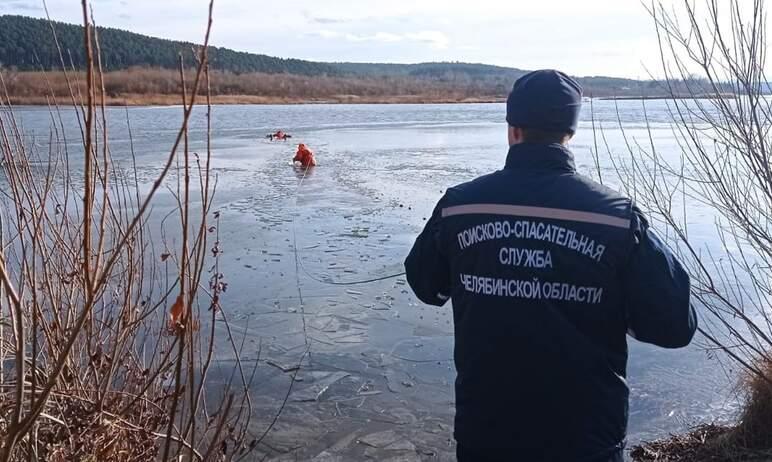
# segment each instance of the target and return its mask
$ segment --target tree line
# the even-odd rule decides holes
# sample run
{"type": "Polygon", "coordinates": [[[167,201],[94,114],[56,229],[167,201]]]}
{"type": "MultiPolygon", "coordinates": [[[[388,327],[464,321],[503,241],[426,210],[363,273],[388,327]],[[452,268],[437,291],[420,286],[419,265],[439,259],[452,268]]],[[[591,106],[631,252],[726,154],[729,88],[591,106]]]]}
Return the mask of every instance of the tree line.
{"type": "MultiPolygon", "coordinates": [[[[13,67],[19,70],[31,71],[61,69],[61,60],[52,31],[52,27],[60,46],[65,64],[82,70],[85,66],[85,56],[82,44],[83,30],[82,26],[21,16],[3,15],[0,19],[0,65],[7,68],[13,67]]],[[[119,70],[138,66],[174,69],[178,67],[178,61],[180,53],[192,63],[195,49],[199,46],[192,43],[161,39],[112,28],[97,28],[102,55],[102,62],[105,70],[119,70]]],[[[209,47],[209,54],[211,67],[238,73],[260,72],[265,73],[285,73],[303,75],[336,75],[342,72],[329,64],[293,59],[286,59],[236,51],[225,48],[209,47]]]]}
{"type": "MultiPolygon", "coordinates": [[[[273,96],[293,98],[321,98],[336,94],[348,94],[358,96],[392,96],[415,95],[421,92],[450,92],[455,97],[484,98],[505,98],[515,80],[527,71],[515,68],[460,62],[442,62],[411,64],[365,63],[329,63],[280,58],[231,50],[226,48],[210,47],[208,52],[211,68],[221,73],[216,79],[223,84],[221,90],[214,90],[215,94],[273,96]],[[267,78],[270,74],[281,78],[267,78]]],[[[144,93],[164,94],[176,92],[178,88],[163,84],[164,80],[175,81],[171,74],[162,76],[153,70],[177,70],[181,54],[188,66],[195,65],[194,58],[198,44],[156,38],[117,29],[98,27],[97,31],[103,68],[113,74],[107,86],[112,86],[111,93],[144,93]],[[137,68],[147,68],[149,81],[136,83],[124,81],[126,76],[137,77],[137,68]]],[[[57,70],[64,66],[81,71],[86,64],[82,43],[83,26],[21,16],[3,15],[0,19],[0,68],[10,72],[57,70]]],[[[607,97],[635,97],[643,95],[653,96],[670,93],[661,82],[596,76],[578,78],[588,96],[607,97]]],[[[20,84],[14,86],[17,97],[35,91],[36,83],[32,82],[25,87],[20,84]]],[[[688,94],[687,89],[676,84],[675,91],[688,94]]]]}

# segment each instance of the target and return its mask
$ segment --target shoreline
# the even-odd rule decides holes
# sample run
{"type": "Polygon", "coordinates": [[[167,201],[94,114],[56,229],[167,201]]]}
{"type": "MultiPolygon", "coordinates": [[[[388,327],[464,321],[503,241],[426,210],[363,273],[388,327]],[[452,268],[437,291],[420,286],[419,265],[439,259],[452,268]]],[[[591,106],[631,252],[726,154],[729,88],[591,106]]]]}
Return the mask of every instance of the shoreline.
{"type": "MultiPolygon", "coordinates": [[[[463,104],[504,103],[507,98],[499,97],[467,97],[463,98],[445,97],[437,97],[421,95],[407,95],[380,97],[362,97],[354,95],[340,95],[324,98],[304,98],[272,97],[248,95],[212,95],[210,99],[212,105],[300,105],[323,104],[463,104]]],[[[105,101],[106,106],[177,106],[181,104],[180,95],[154,94],[129,94],[118,96],[106,96],[105,101]]],[[[55,98],[44,96],[17,96],[9,95],[10,105],[19,106],[46,106],[53,103],[55,98]]],[[[70,96],[62,96],[56,95],[55,101],[60,104],[71,104],[70,96]]],[[[198,95],[197,105],[206,105],[206,95],[198,95]]]]}
{"type": "MultiPolygon", "coordinates": [[[[302,105],[325,104],[478,104],[505,103],[507,98],[493,96],[471,97],[440,97],[421,95],[404,95],[375,97],[351,95],[339,95],[323,98],[303,98],[245,95],[211,95],[211,105],[302,105]]],[[[177,106],[181,104],[179,95],[159,94],[127,94],[118,96],[106,96],[105,101],[106,106],[127,106],[131,107],[148,106],[177,106]]],[[[693,99],[697,100],[712,99],[730,99],[736,96],[727,94],[718,96],[714,95],[674,96],[665,95],[647,96],[608,96],[591,98],[601,101],[615,101],[678,100],[693,99]]],[[[54,98],[45,96],[17,96],[9,95],[10,105],[19,106],[46,106],[54,102],[54,98]]],[[[60,104],[71,104],[70,96],[62,96],[56,95],[55,100],[60,104]]],[[[206,102],[206,95],[199,95],[196,103],[203,106],[206,102]]]]}
{"type": "Polygon", "coordinates": [[[738,95],[726,93],[728,94],[709,94],[687,95],[653,95],[631,96],[616,96],[596,97],[596,99],[603,101],[615,101],[638,100],[686,100],[690,99],[695,100],[730,99],[734,99],[738,95]]]}
{"type": "MultiPolygon", "coordinates": [[[[217,106],[262,105],[347,104],[482,104],[505,103],[507,98],[494,96],[466,97],[462,98],[415,95],[382,96],[378,97],[349,95],[337,95],[326,98],[299,98],[272,96],[234,95],[211,95],[211,104],[217,106]]],[[[128,94],[117,96],[105,96],[105,105],[110,106],[179,106],[181,103],[179,95],[155,94],[128,94]]],[[[715,95],[678,96],[659,95],[657,96],[603,96],[592,98],[601,101],[628,101],[706,99],[717,99],[715,95]]],[[[9,100],[12,106],[46,106],[54,102],[54,98],[47,96],[16,96],[10,95],[9,100]]],[[[55,100],[60,104],[71,104],[71,96],[56,96],[55,100]]],[[[206,95],[198,95],[197,104],[206,105],[206,95]]],[[[733,98],[733,95],[719,95],[721,99],[733,98]]]]}

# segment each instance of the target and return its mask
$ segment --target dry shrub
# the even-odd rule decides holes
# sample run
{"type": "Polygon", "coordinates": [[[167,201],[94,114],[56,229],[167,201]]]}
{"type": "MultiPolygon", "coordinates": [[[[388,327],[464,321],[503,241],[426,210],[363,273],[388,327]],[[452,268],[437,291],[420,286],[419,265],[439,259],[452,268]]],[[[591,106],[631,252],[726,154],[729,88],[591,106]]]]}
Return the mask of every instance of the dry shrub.
{"type": "Polygon", "coordinates": [[[50,111],[51,129],[47,145],[31,144],[8,97],[8,83],[0,79],[0,151],[2,156],[0,214],[0,460],[98,460],[103,461],[192,460],[234,460],[246,456],[259,441],[247,442],[250,413],[247,372],[242,369],[233,339],[231,356],[239,367],[232,380],[218,384],[216,396],[209,392],[206,384],[216,348],[228,341],[217,341],[215,327],[226,324],[219,298],[227,287],[219,270],[219,213],[212,210],[215,181],[210,172],[211,145],[201,155],[188,151],[188,121],[207,78],[207,34],[191,79],[181,69],[176,86],[183,107],[177,136],[148,192],[141,198],[134,158],[113,161],[104,102],[106,95],[87,2],[82,1],[87,67],[86,73],[50,74],[68,89],[66,97],[49,88],[41,93],[54,103],[63,98],[74,106],[81,142],[67,139],[59,105],[50,111]],[[176,203],[158,231],[148,214],[159,188],[168,187],[176,203]],[[177,182],[166,181],[175,172],[177,182]]]}
{"type": "Polygon", "coordinates": [[[747,398],[738,425],[732,433],[732,439],[740,447],[751,449],[759,449],[763,450],[772,449],[772,361],[766,360],[756,366],[767,375],[763,376],[748,373],[743,383],[743,389],[747,391],[747,398]]]}
{"type": "MultiPolygon", "coordinates": [[[[459,101],[469,98],[501,99],[507,94],[498,86],[472,80],[447,82],[428,80],[405,76],[362,77],[308,76],[281,74],[248,73],[244,74],[213,70],[210,75],[211,96],[248,96],[278,98],[285,98],[289,101],[348,97],[352,98],[417,96],[454,101],[459,101]]],[[[181,85],[176,71],[166,69],[133,67],[125,70],[105,72],[104,77],[106,95],[110,98],[118,98],[128,95],[171,95],[177,97],[181,91],[181,85]]],[[[61,98],[69,98],[70,88],[64,73],[20,72],[6,69],[2,70],[8,93],[12,100],[35,98],[51,94],[61,98]]],[[[81,72],[71,72],[71,79],[80,83],[74,90],[84,92],[85,73],[81,72]]]]}
{"type": "MultiPolygon", "coordinates": [[[[682,434],[673,435],[668,438],[652,442],[646,442],[631,449],[631,457],[637,462],[722,462],[743,461],[766,462],[772,460],[772,383],[757,374],[746,374],[740,388],[748,394],[738,425],[732,426],[709,424],[701,425],[682,434]]],[[[759,367],[772,378],[772,363],[767,363],[759,367]]]]}
{"type": "Polygon", "coordinates": [[[631,456],[635,462],[711,462],[726,461],[726,455],[719,451],[714,450],[716,441],[724,437],[730,429],[726,427],[714,425],[702,425],[684,434],[676,435],[664,440],[646,443],[632,448],[631,456]]]}
{"type": "MultiPolygon", "coordinates": [[[[740,386],[748,394],[738,425],[732,426],[709,424],[701,425],[685,433],[672,436],[662,440],[644,443],[632,448],[631,456],[635,462],[717,462],[750,461],[759,462],[772,460],[772,382],[756,374],[746,374],[740,386]]],[[[772,377],[772,363],[767,363],[758,367],[772,377]]]]}
{"type": "MultiPolygon", "coordinates": [[[[37,452],[36,456],[41,460],[56,462],[91,460],[99,461],[114,460],[153,460],[159,456],[159,447],[153,429],[161,429],[167,422],[166,414],[159,409],[141,405],[135,406],[121,417],[111,418],[107,409],[96,413],[90,402],[83,400],[76,396],[60,396],[53,399],[57,409],[55,414],[62,418],[62,423],[51,421],[52,417],[44,417],[40,425],[36,426],[37,452]]],[[[114,411],[119,408],[110,408],[114,411]]]]}
{"type": "MultiPolygon", "coordinates": [[[[662,152],[646,119],[646,135],[637,139],[625,135],[626,156],[609,155],[623,188],[646,210],[690,273],[692,301],[700,314],[699,340],[712,352],[718,351],[742,371],[746,400],[737,425],[731,428],[701,427],[692,432],[636,448],[632,453],[644,460],[772,460],[772,250],[772,135],[772,106],[767,75],[767,4],[762,0],[709,0],[674,2],[653,0],[649,7],[658,37],[665,85],[670,89],[670,98],[665,103],[677,147],[662,152]],[[712,237],[703,231],[693,232],[695,209],[708,209],[715,227],[712,237]],[[682,100],[674,85],[688,81],[687,94],[693,98],[682,100]],[[708,94],[709,99],[696,98],[708,94]]],[[[646,104],[641,104],[646,118],[646,104]]]]}

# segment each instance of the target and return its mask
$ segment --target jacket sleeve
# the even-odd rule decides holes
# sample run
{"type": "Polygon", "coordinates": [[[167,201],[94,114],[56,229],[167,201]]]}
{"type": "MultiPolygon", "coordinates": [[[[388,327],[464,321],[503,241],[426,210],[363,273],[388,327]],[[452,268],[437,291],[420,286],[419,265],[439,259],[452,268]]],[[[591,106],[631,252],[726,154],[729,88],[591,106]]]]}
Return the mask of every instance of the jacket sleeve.
{"type": "Polygon", "coordinates": [[[450,274],[449,263],[441,244],[440,230],[442,218],[440,201],[422,232],[417,238],[405,262],[407,280],[417,297],[423,302],[431,305],[440,306],[444,305],[450,297],[450,274]]]}
{"type": "Polygon", "coordinates": [[[650,229],[640,210],[634,208],[632,227],[635,243],[627,267],[623,270],[622,283],[625,297],[629,334],[640,341],[668,348],[678,348],[688,345],[693,337],[697,327],[697,319],[695,311],[690,302],[690,284],[689,277],[681,264],[671,252],[650,229]]]}

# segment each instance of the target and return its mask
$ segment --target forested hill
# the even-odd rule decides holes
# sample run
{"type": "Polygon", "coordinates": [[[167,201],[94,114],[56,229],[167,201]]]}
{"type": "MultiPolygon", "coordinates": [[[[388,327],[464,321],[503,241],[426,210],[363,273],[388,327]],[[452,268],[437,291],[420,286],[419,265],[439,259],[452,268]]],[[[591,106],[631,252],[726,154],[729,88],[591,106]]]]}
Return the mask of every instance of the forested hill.
{"type": "MultiPolygon", "coordinates": [[[[273,74],[277,77],[269,79],[283,88],[286,97],[292,99],[327,98],[336,93],[367,97],[377,94],[396,96],[411,94],[415,97],[433,91],[431,100],[444,99],[447,94],[454,93],[452,100],[469,98],[473,99],[498,100],[505,98],[515,79],[526,72],[520,69],[480,64],[456,63],[387,64],[379,63],[329,63],[280,58],[215,47],[210,47],[209,55],[213,70],[224,74],[245,75],[273,74]],[[331,88],[325,92],[314,91],[323,83],[331,88]],[[303,82],[310,77],[313,82],[303,82]],[[297,85],[289,85],[294,80],[297,85]]],[[[85,63],[82,40],[82,26],[12,15],[0,15],[0,67],[17,71],[35,71],[61,68],[60,55],[53,37],[52,27],[56,33],[66,65],[82,69],[85,63]]],[[[195,44],[156,38],[112,28],[98,28],[103,67],[107,73],[139,68],[176,70],[180,53],[184,56],[188,65],[193,66],[195,44]]],[[[631,97],[663,93],[659,83],[607,77],[581,77],[581,81],[586,95],[631,97]]],[[[262,95],[267,92],[238,87],[224,88],[224,92],[262,95]]]]}
{"type": "MultiPolygon", "coordinates": [[[[454,63],[392,64],[366,63],[325,63],[294,59],[286,59],[257,54],[236,51],[225,48],[211,47],[209,53],[212,66],[216,69],[240,74],[256,72],[274,74],[284,73],[298,75],[402,76],[409,77],[442,78],[450,74],[463,74],[473,77],[489,77],[493,75],[514,78],[523,74],[523,70],[478,64],[454,63]]],[[[68,66],[71,54],[74,67],[82,68],[85,63],[82,26],[22,16],[4,15],[0,17],[0,65],[24,71],[34,71],[42,69],[57,69],[61,67],[60,57],[51,31],[52,25],[68,66]]],[[[156,38],[117,29],[99,27],[98,32],[104,68],[108,71],[120,70],[132,67],[145,67],[177,69],[179,53],[191,58],[195,44],[156,38]]]]}
{"type": "Polygon", "coordinates": [[[379,75],[439,78],[449,73],[466,74],[472,77],[483,77],[493,75],[501,75],[515,79],[528,71],[518,69],[482,64],[460,63],[447,63],[398,64],[380,63],[330,63],[337,69],[348,75],[358,75],[362,76],[379,75]]]}
{"type": "MultiPolygon", "coordinates": [[[[211,47],[210,60],[214,69],[240,74],[257,72],[261,73],[278,74],[376,77],[381,76],[395,76],[444,81],[484,81],[498,92],[504,91],[525,70],[479,64],[457,63],[390,64],[368,63],[325,63],[294,59],[286,59],[236,51],[224,48],[211,47]]],[[[55,22],[51,24],[45,20],[21,16],[3,15],[0,19],[0,65],[24,71],[60,68],[60,58],[52,35],[51,26],[55,31],[67,64],[73,63],[75,67],[82,68],[85,60],[82,43],[82,26],[55,22]]],[[[195,44],[156,38],[112,28],[99,28],[98,32],[104,67],[108,72],[133,67],[144,67],[176,69],[178,65],[178,55],[182,52],[187,59],[192,59],[195,44]]],[[[613,86],[619,88],[634,86],[637,82],[625,79],[595,78],[583,82],[590,85],[613,86]]]]}
{"type": "MultiPolygon", "coordinates": [[[[15,67],[20,70],[56,69],[61,67],[59,55],[52,33],[51,26],[47,20],[19,16],[3,15],[0,19],[0,64],[6,67],[15,67]]],[[[110,28],[99,28],[98,33],[104,68],[109,71],[138,66],[174,69],[178,67],[178,55],[182,52],[186,59],[192,59],[194,44],[150,37],[126,31],[110,28]]],[[[293,59],[286,59],[235,51],[225,48],[211,47],[209,53],[212,66],[218,69],[239,73],[257,72],[268,73],[286,73],[302,75],[339,74],[339,70],[329,64],[293,59]]],[[[83,68],[85,61],[82,26],[53,22],[53,27],[68,65],[71,54],[74,67],[83,68]]]]}

